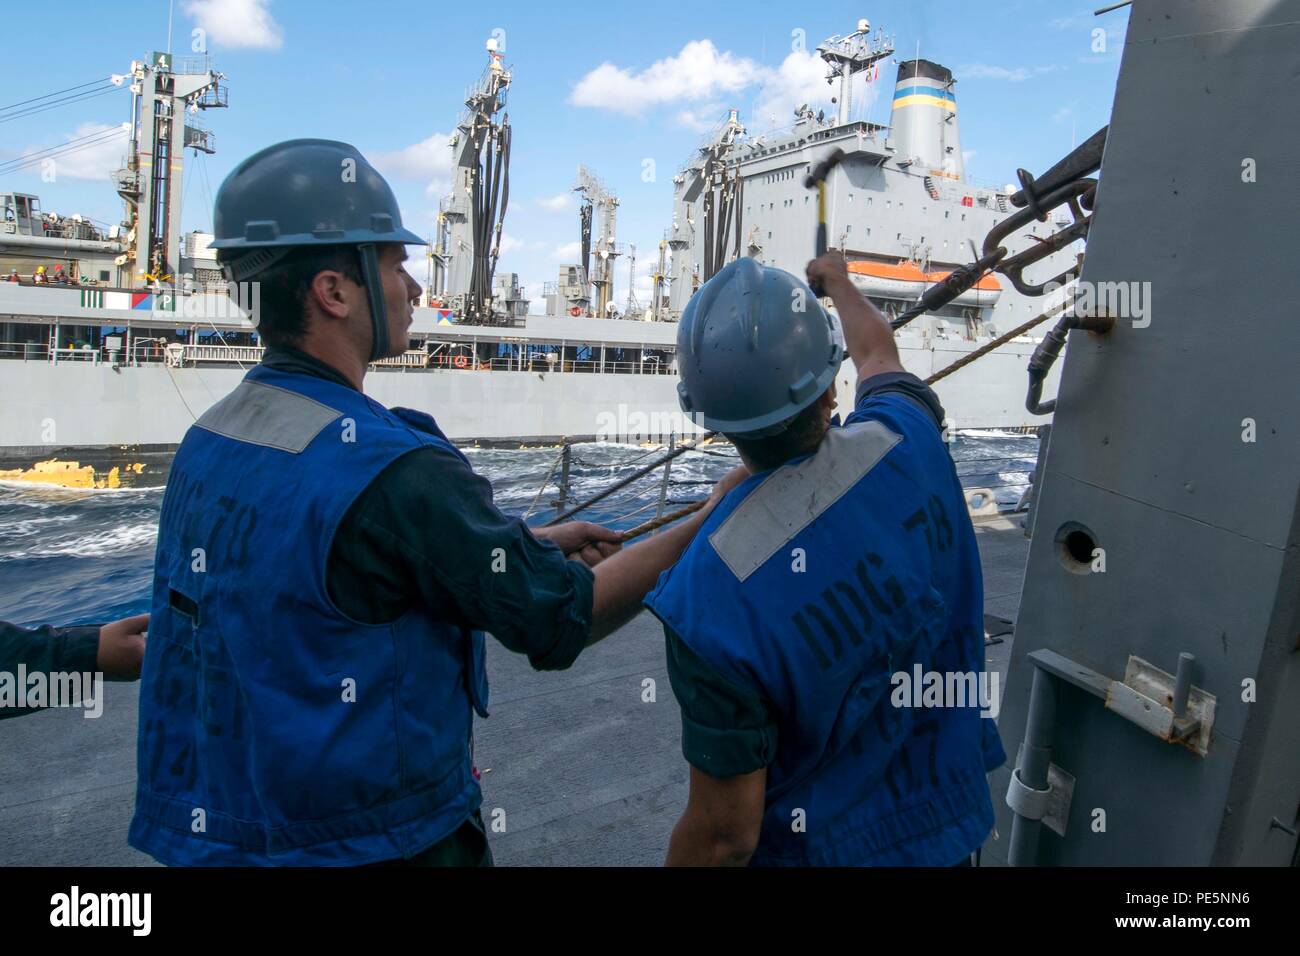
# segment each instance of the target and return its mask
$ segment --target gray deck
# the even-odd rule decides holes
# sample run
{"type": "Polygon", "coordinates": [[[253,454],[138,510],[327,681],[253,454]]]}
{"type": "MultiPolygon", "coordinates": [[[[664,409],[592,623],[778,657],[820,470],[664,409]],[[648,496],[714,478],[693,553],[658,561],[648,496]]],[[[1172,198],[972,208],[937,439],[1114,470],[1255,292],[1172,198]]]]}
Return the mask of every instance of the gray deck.
{"type": "MultiPolygon", "coordinates": [[[[656,865],[662,862],[669,833],[685,802],[687,771],[679,749],[679,714],[666,674],[661,629],[645,612],[617,634],[586,652],[570,670],[558,673],[534,673],[523,658],[494,647],[488,659],[492,688],[492,718],[478,724],[476,759],[483,772],[484,821],[504,820],[505,831],[489,834],[498,865],[656,865]],[[655,703],[643,703],[643,680],[654,680],[655,703]]],[[[137,684],[109,684],[103,717],[88,721],[77,711],[50,711],[0,722],[0,865],[151,865],[153,861],[124,843],[134,795],[137,684]]],[[[985,576],[986,613],[1015,620],[1028,544],[1015,520],[996,519],[976,526],[985,576]]],[[[988,647],[988,664],[1004,678],[1012,639],[988,647]]]]}

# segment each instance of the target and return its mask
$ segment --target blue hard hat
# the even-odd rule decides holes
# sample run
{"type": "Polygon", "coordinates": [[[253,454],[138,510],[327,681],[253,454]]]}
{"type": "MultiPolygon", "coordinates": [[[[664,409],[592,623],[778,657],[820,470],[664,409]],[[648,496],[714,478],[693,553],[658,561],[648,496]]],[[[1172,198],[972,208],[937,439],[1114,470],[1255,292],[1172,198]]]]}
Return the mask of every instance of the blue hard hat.
{"type": "Polygon", "coordinates": [[[832,383],[845,355],[838,319],[823,309],[807,283],[782,269],[763,265],[751,258],[740,258],[721,269],[689,300],[679,324],[677,343],[679,374],[678,393],[682,408],[706,428],[734,436],[761,437],[782,432],[790,419],[818,399],[832,383]]]}
{"type": "Polygon", "coordinates": [[[213,249],[246,249],[296,246],[377,243],[427,244],[425,240],[403,227],[397,201],[387,182],[353,145],[322,139],[298,139],[275,144],[247,158],[229,174],[216,194],[213,249]]]}
{"type": "Polygon", "coordinates": [[[386,316],[379,273],[376,244],[390,243],[428,245],[424,239],[402,226],[399,204],[387,182],[352,144],[322,139],[296,139],[270,146],[245,159],[226,177],[217,194],[214,213],[214,236],[209,247],[226,252],[221,258],[226,278],[233,283],[251,279],[299,247],[348,245],[357,247],[372,318],[372,359],[381,357],[388,349],[386,316]]]}

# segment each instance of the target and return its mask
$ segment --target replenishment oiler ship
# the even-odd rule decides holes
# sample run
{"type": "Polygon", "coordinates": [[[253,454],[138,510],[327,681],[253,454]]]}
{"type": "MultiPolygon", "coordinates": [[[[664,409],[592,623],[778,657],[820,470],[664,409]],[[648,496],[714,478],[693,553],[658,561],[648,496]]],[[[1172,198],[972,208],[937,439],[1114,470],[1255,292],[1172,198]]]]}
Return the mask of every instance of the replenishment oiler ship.
{"type": "MultiPolygon", "coordinates": [[[[513,76],[493,44],[451,140],[455,177],[428,254],[426,296],[415,311],[408,352],[375,365],[366,390],[382,403],[426,410],[459,443],[531,443],[599,439],[656,441],[696,431],[677,405],[675,355],[676,321],[694,291],[728,261],[744,255],[799,273],[813,254],[818,198],[804,183],[809,171],[838,150],[843,156],[825,179],[825,218],[831,246],[845,250],[855,282],[892,318],[978,254],[977,243],[1015,212],[1013,187],[976,186],[964,176],[953,74],[925,59],[895,60],[893,39],[863,19],[853,33],[828,39],[817,48],[839,90],[836,116],[801,108],[788,128],[750,137],[733,109],[675,175],[671,224],[660,241],[649,303],[617,308],[613,263],[636,249],[616,241],[617,197],[592,171],[579,167],[581,261],[563,266],[544,290],[545,314],[530,314],[516,274],[495,269],[509,190],[510,126],[504,107],[513,76]],[[853,91],[881,81],[882,66],[896,72],[889,125],[850,119],[853,91]]],[[[0,421],[0,480],[96,487],[162,483],[171,454],[191,422],[235,386],[263,351],[248,316],[256,290],[227,290],[206,234],[180,229],[185,149],[213,153],[214,133],[196,117],[229,105],[226,79],[206,57],[185,59],[158,52],[108,82],[129,83],[133,104],[126,160],[115,181],[126,208],[125,222],[103,233],[81,218],[41,213],[39,196],[0,192],[0,272],[16,281],[0,282],[0,379],[7,411],[0,421]]],[[[1021,293],[1026,282],[989,274],[959,296],[898,332],[906,368],[925,378],[1041,313],[1042,300],[1021,293]]],[[[1048,421],[1024,407],[1025,365],[1039,339],[1020,334],[936,386],[955,428],[1028,429],[1048,421]]],[[[1036,270],[1041,281],[1069,272],[1080,249],[1060,212],[1028,223],[1007,244],[1058,239],[1036,270]]],[[[838,384],[842,402],[852,395],[852,372],[847,363],[838,384]]],[[[1055,394],[1055,372],[1044,385],[1045,400],[1055,394]]]]}

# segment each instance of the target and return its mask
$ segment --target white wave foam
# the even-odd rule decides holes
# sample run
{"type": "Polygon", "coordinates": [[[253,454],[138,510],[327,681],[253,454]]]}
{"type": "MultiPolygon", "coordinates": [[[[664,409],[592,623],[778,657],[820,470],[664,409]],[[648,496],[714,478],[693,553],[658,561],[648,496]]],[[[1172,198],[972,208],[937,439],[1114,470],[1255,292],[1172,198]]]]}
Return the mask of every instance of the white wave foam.
{"type": "Polygon", "coordinates": [[[62,556],[83,557],[90,558],[141,550],[155,541],[157,534],[157,522],[148,522],[139,524],[119,525],[114,528],[77,538],[63,538],[26,551],[15,551],[3,556],[0,560],[13,560],[62,556]]]}
{"type": "Polygon", "coordinates": [[[76,521],[76,515],[54,515],[17,521],[3,526],[3,534],[6,538],[11,537],[25,537],[49,531],[47,525],[64,524],[76,521]]]}
{"type": "Polygon", "coordinates": [[[1029,441],[1037,441],[1037,436],[1032,434],[1024,434],[999,430],[967,429],[959,429],[957,433],[959,437],[972,438],[1009,439],[1017,439],[1029,441]]]}

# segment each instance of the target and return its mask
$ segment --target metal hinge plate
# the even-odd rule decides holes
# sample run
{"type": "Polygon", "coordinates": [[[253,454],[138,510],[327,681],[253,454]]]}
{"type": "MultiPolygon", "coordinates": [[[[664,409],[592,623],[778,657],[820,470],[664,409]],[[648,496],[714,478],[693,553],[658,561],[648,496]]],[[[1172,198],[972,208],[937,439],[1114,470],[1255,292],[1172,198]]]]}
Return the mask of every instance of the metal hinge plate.
{"type": "Polygon", "coordinates": [[[1197,687],[1191,686],[1185,716],[1176,718],[1172,710],[1175,682],[1173,675],[1136,656],[1129,656],[1123,681],[1111,681],[1105,703],[1106,708],[1136,724],[1143,729],[1165,741],[1182,745],[1201,756],[1207,755],[1216,707],[1216,697],[1197,687]]]}

